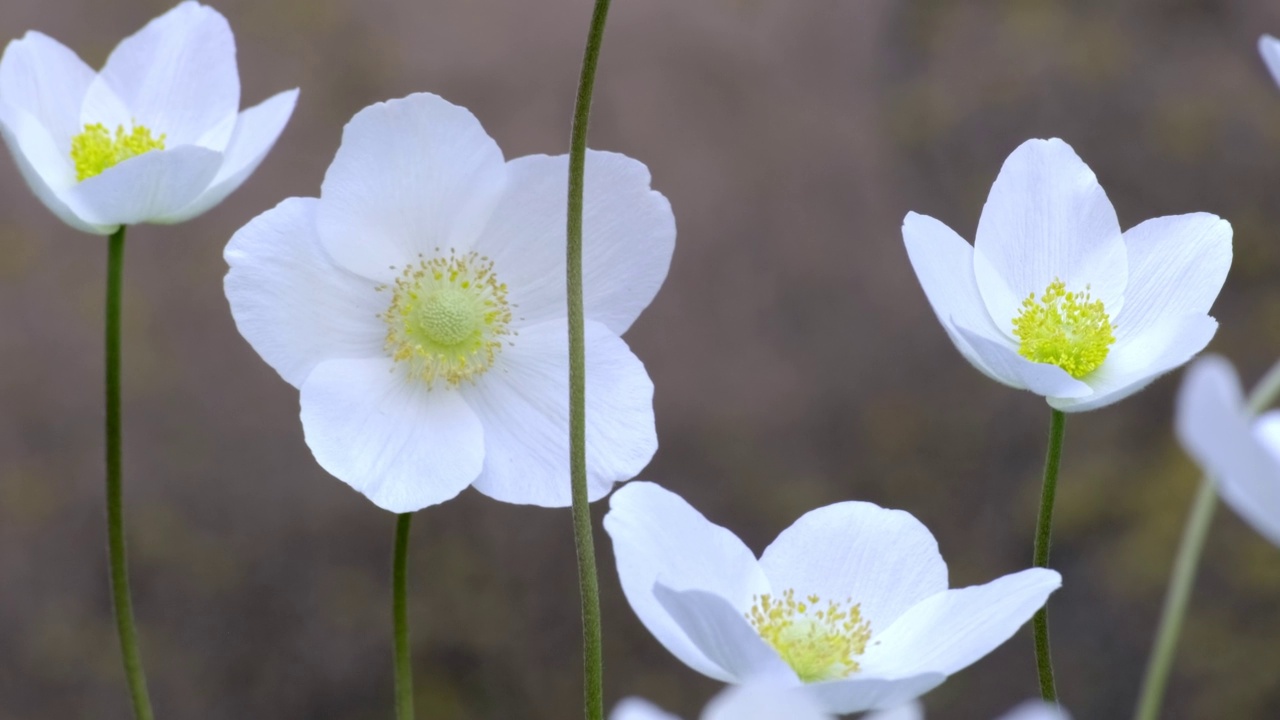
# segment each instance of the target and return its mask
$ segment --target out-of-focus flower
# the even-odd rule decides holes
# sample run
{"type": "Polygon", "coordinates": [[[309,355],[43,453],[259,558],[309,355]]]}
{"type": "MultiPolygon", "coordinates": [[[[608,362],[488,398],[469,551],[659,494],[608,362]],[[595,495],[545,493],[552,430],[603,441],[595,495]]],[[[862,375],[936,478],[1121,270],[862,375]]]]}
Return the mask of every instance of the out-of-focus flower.
{"type": "MultiPolygon", "coordinates": [[[[700,716],[700,720],[833,720],[832,716],[817,705],[813,698],[793,687],[786,687],[769,681],[754,681],[727,688],[709,702],[700,716]]],[[[636,698],[627,698],[620,702],[610,715],[610,720],[681,720],[647,701],[636,698]]]]}
{"type": "MultiPolygon", "coordinates": [[[[570,505],[565,240],[568,157],[529,156],[508,161],[471,113],[434,95],[418,94],[364,108],[348,123],[318,198],[290,198],[240,229],[228,244],[225,288],[238,329],[265,360],[299,391],[305,439],[321,466],[386,510],[403,513],[448,500],[470,485],[501,501],[552,506],[570,505]]],[[[656,449],[651,380],[620,336],[654,297],[667,273],[675,241],[674,218],[666,198],[652,190],[645,165],[621,155],[592,151],[587,158],[584,221],[587,458],[590,496],[596,500],[643,469],[656,449]]]]}
{"type": "Polygon", "coordinates": [[[1225,279],[1232,257],[1230,224],[1214,215],[1198,213],[1152,219],[1122,233],[1113,207],[1092,172],[1065,142],[1054,139],[1026,141],[1009,156],[991,189],[972,246],[948,227],[932,218],[910,212],[904,220],[903,235],[911,263],[935,313],[958,350],[974,366],[995,381],[1044,396],[1052,407],[1066,411],[1084,411],[1110,404],[1140,390],[1158,376],[1186,362],[1208,344],[1218,324],[1207,314],[1225,279]]]}
{"type": "Polygon", "coordinates": [[[611,537],[624,594],[643,623],[662,644],[688,666],[715,679],[735,683],[762,676],[789,686],[803,685],[825,711],[839,713],[893,707],[921,695],[1003,643],[1041,607],[1061,582],[1058,572],[1034,567],[979,586],[948,590],[947,569],[931,533],[910,514],[862,502],[839,503],[809,512],[780,534],[759,559],[731,532],[713,524],[678,496],[652,483],[633,482],[614,493],[603,525],[611,537]]]}
{"type": "Polygon", "coordinates": [[[113,50],[101,72],[94,72],[72,50],[35,30],[8,44],[0,61],[0,131],[26,182],[45,205],[68,225],[93,234],[111,234],[120,225],[143,223],[177,223],[196,216],[215,206],[247,179],[265,157],[292,114],[298,90],[288,90],[240,113],[240,86],[233,35],[225,18],[213,9],[190,1],[182,3],[125,39],[113,50]]]}
{"type": "Polygon", "coordinates": [[[1259,51],[1270,73],[1277,84],[1280,84],[1280,40],[1268,34],[1259,37],[1259,51]]]}
{"type": "Polygon", "coordinates": [[[1183,447],[1216,482],[1219,494],[1241,517],[1272,543],[1280,547],[1280,411],[1268,411],[1255,419],[1246,404],[1235,369],[1224,358],[1211,356],[1200,360],[1190,367],[1183,382],[1177,405],[1176,430],[1183,447]]]}

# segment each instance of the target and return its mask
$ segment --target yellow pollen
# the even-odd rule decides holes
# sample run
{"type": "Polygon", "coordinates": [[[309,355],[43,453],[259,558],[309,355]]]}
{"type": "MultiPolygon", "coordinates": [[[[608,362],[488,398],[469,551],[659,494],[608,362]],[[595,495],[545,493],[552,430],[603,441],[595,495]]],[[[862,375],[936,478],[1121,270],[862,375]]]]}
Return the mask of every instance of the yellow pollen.
{"type": "Polygon", "coordinates": [[[1068,292],[1061,280],[1055,279],[1037,301],[1034,292],[1023,301],[1021,313],[1013,320],[1013,334],[1020,340],[1019,354],[1031,361],[1056,365],[1075,378],[1082,378],[1097,369],[1107,358],[1110,346],[1115,342],[1113,326],[1101,300],[1092,300],[1087,287],[1084,292],[1068,292]]]}
{"type": "Polygon", "coordinates": [[[493,365],[512,317],[505,284],[500,283],[494,274],[492,261],[473,252],[459,257],[451,252],[448,256],[439,256],[405,267],[392,286],[392,300],[387,310],[379,316],[388,325],[385,348],[391,358],[406,367],[410,375],[426,383],[429,388],[441,381],[451,388],[481,375],[493,365]]]}
{"type": "Polygon", "coordinates": [[[779,599],[767,594],[754,596],[754,603],[746,617],[762,638],[779,653],[802,681],[808,683],[843,678],[857,671],[861,668],[855,658],[863,654],[871,636],[870,623],[862,618],[859,605],[847,599],[842,603],[831,601],[824,603],[816,594],[797,600],[794,590],[788,589],[779,599]]]}
{"type": "Polygon", "coordinates": [[[94,176],[123,161],[151,151],[165,149],[165,134],[153,138],[151,130],[144,126],[135,125],[127,133],[122,125],[116,128],[114,137],[104,124],[85,124],[84,131],[72,137],[70,154],[75,166],[78,182],[94,176]]]}

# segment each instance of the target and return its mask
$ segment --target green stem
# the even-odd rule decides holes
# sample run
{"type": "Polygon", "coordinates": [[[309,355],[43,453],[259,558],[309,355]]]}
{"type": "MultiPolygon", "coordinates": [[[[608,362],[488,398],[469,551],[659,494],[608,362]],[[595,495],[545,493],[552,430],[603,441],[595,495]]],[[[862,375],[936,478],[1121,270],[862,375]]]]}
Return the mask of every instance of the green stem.
{"type": "Polygon", "coordinates": [[[137,720],[152,720],[153,716],[137,637],[129,585],[123,509],[122,484],[121,357],[121,316],[125,230],[123,225],[109,237],[106,301],[105,343],[106,433],[106,500],[110,580],[115,618],[121,647],[123,664],[137,720]]]}
{"type": "MultiPolygon", "coordinates": [[[[1051,545],[1052,520],[1065,428],[1065,413],[1052,409],[1050,435],[1044,470],[1041,501],[1034,546],[1034,566],[1048,568],[1051,545]]],[[[1033,624],[1037,669],[1042,698],[1048,702],[1056,702],[1057,698],[1049,640],[1047,603],[1034,615],[1033,624]]]]}
{"type": "MultiPolygon", "coordinates": [[[[1217,504],[1217,491],[1212,477],[1204,476],[1201,481],[1186,522],[1167,591],[1156,636],[1146,670],[1135,714],[1135,720],[1155,720],[1160,712],[1162,701],[1174,660],[1192,589],[1217,504]]],[[[1265,409],[1280,395],[1280,361],[1278,361],[1255,387],[1248,401],[1250,411],[1255,414],[1265,409]]]]}
{"type": "Polygon", "coordinates": [[[582,265],[583,248],[583,206],[588,125],[596,72],[611,0],[596,0],[586,42],[572,126],[569,165],[566,256],[567,260],[566,285],[569,338],[570,464],[572,495],[572,509],[581,598],[584,642],[585,715],[588,720],[604,720],[601,616],[598,583],[587,483],[585,420],[585,340],[582,265]]]}
{"type": "Polygon", "coordinates": [[[407,556],[412,517],[411,512],[397,515],[393,565],[393,607],[395,707],[397,720],[412,720],[414,716],[412,670],[407,607],[407,556]]]}

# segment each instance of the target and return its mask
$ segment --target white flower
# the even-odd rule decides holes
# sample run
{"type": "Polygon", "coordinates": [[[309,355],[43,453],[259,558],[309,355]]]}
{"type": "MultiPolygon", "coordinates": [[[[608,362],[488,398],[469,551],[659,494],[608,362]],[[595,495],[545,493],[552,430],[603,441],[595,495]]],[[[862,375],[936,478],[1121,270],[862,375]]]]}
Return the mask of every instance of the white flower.
{"type": "Polygon", "coordinates": [[[1266,65],[1269,71],[1276,83],[1280,84],[1280,40],[1268,34],[1264,35],[1259,38],[1259,50],[1266,65]]]}
{"type": "MultiPolygon", "coordinates": [[[[307,442],[320,465],[386,510],[406,512],[448,500],[468,486],[505,502],[558,506],[570,504],[565,249],[567,157],[529,156],[508,161],[471,113],[434,95],[418,94],[364,108],[348,123],[318,198],[291,198],[242,227],[228,244],[225,288],[238,329],[268,363],[300,391],[301,417],[307,442]]],[[[658,292],[674,248],[675,220],[665,198],[650,189],[650,176],[643,164],[620,155],[592,151],[586,166],[584,257],[588,471],[592,499],[642,470],[656,450],[651,380],[620,336],[658,292]]]]}
{"type": "Polygon", "coordinates": [[[33,31],[7,45],[0,63],[0,131],[24,178],[43,203],[68,225],[93,234],[111,234],[121,225],[141,223],[177,223],[196,216],[215,206],[247,179],[269,151],[293,112],[298,90],[285,91],[239,114],[240,90],[233,35],[225,18],[212,8],[185,1],[124,40],[113,50],[101,72],[94,72],[74,52],[48,36],[33,31]]]}
{"type": "Polygon", "coordinates": [[[1254,419],[1245,402],[1237,375],[1231,365],[1222,357],[1210,356],[1195,363],[1187,372],[1178,398],[1176,430],[1183,447],[1216,482],[1219,494],[1237,513],[1272,543],[1280,547],[1280,411],[1269,411],[1254,419]]]}
{"type": "Polygon", "coordinates": [[[678,496],[652,483],[633,482],[615,492],[603,524],[611,537],[624,593],[643,624],[667,649],[688,666],[715,679],[735,683],[762,676],[793,686],[802,684],[825,711],[839,713],[893,707],[921,695],[1003,643],[1042,606],[1061,581],[1057,572],[1034,567],[980,586],[948,590],[947,569],[931,533],[910,514],[862,502],[845,502],[810,511],[779,535],[758,559],[733,533],[710,522],[678,496]]]}
{"type": "Polygon", "coordinates": [[[1216,216],[1202,213],[1155,218],[1122,233],[1113,207],[1091,171],[1065,142],[1056,139],[1026,141],[1010,155],[991,189],[972,246],[944,224],[932,218],[909,212],[902,229],[910,260],[929,301],[951,340],[970,363],[993,380],[1047,397],[1048,404],[1063,411],[1084,411],[1107,405],[1140,390],[1158,376],[1182,364],[1206,346],[1218,324],[1207,314],[1223,283],[1231,261],[1231,226],[1216,216]]]}

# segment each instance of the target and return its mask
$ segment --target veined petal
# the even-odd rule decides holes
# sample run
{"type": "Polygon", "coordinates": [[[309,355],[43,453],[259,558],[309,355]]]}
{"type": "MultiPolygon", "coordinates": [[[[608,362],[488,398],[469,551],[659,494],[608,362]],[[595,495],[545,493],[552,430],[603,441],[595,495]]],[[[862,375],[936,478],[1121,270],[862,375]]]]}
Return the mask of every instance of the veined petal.
{"type": "MultiPolygon", "coordinates": [[[[568,329],[564,319],[524,328],[500,353],[494,366],[474,383],[460,389],[485,426],[486,455],[484,469],[474,483],[477,490],[500,501],[562,508],[571,504],[568,397],[568,329]]],[[[616,483],[636,477],[656,452],[657,440],[652,401],[653,385],[642,364],[619,337],[597,322],[586,322],[586,427],[589,497],[593,500],[606,496],[616,483]]]]}
{"type": "MultiPolygon", "coordinates": [[[[588,151],[586,162],[583,220],[583,270],[585,317],[602,323],[621,336],[646,306],[652,301],[668,272],[676,236],[675,221],[667,198],[650,188],[650,173],[642,163],[617,153],[588,151]]],[[[567,156],[534,155],[508,162],[508,185],[474,250],[492,259],[500,275],[508,285],[522,321],[531,324],[565,316],[565,271],[567,156]]]]}
{"type": "Polygon", "coordinates": [[[1162,217],[1146,221],[1123,233],[1129,260],[1129,281],[1125,294],[1126,301],[1122,313],[1113,316],[1117,345],[1129,337],[1140,335],[1151,326],[1166,318],[1185,315],[1207,315],[1223,285],[1232,260],[1232,228],[1228,222],[1208,213],[1195,213],[1184,215],[1162,217]]]}
{"type": "Polygon", "coordinates": [[[480,472],[484,455],[483,429],[479,420],[458,393],[441,389],[432,390],[398,372],[389,358],[328,360],[316,366],[300,387],[301,415],[305,438],[319,465],[382,508],[397,513],[411,512],[449,500],[468,486],[480,472]]]}
{"type": "MultiPolygon", "coordinates": [[[[233,126],[214,137],[208,133],[238,112],[240,97],[240,85],[236,61],[234,36],[225,18],[214,9],[189,0],[151,21],[138,32],[124,39],[111,53],[99,77],[129,110],[132,121],[148,127],[156,134],[165,133],[168,148],[203,142],[207,148],[219,152],[225,149],[233,126]]],[[[90,119],[85,122],[112,122],[116,118],[90,119]]]]}
{"type": "Polygon", "coordinates": [[[295,106],[298,95],[298,89],[282,92],[255,106],[240,113],[221,165],[210,185],[195,201],[178,213],[173,221],[178,222],[193,218],[214,207],[240,186],[257,168],[274,144],[290,118],[295,106]]]}
{"type": "Polygon", "coordinates": [[[760,565],[775,590],[793,589],[798,597],[816,595],[827,601],[841,601],[847,598],[860,605],[862,617],[870,622],[873,633],[890,626],[899,615],[926,598],[947,589],[947,569],[933,536],[917,519],[905,511],[885,509],[868,502],[842,502],[808,512],[780,534],[761,556],[760,565]]]}
{"type": "Polygon", "coordinates": [[[978,225],[975,243],[975,268],[977,284],[995,325],[1004,328],[1019,314],[1022,301],[1032,294],[1040,296],[1054,279],[1061,279],[1070,291],[1089,289],[1092,297],[1101,301],[1113,316],[1122,310],[1128,273],[1127,254],[1114,208],[1091,170],[1064,141],[1052,140],[1027,140],[1008,157],[992,187],[978,225]]]}
{"type": "Polygon", "coordinates": [[[1008,329],[1002,330],[994,324],[979,291],[974,270],[974,252],[972,246],[947,226],[936,219],[911,212],[904,219],[902,230],[909,259],[930,304],[947,334],[960,352],[974,367],[993,379],[1002,382],[992,371],[983,365],[981,357],[955,328],[958,323],[986,337],[1000,337],[1009,335],[1008,329]]]}
{"type": "Polygon", "coordinates": [[[41,126],[25,111],[11,110],[8,119],[0,122],[0,132],[21,174],[37,197],[54,214],[69,225],[84,232],[99,235],[107,235],[117,230],[118,224],[102,224],[83,219],[60,194],[58,190],[68,188],[74,181],[74,173],[67,163],[62,163],[59,153],[47,131],[41,126]]]}
{"type": "Polygon", "coordinates": [[[871,675],[898,676],[924,672],[934,672],[950,675],[966,667],[989,653],[1008,639],[1044,605],[1049,595],[1062,584],[1058,572],[1042,568],[1033,568],[1005,576],[983,585],[944,591],[922,601],[898,618],[895,623],[877,635],[861,659],[864,671],[871,675]]]}
{"type": "Polygon", "coordinates": [[[812,697],[805,689],[763,679],[759,679],[726,688],[707,705],[700,720],[835,720],[812,697]]]}
{"type": "Polygon", "coordinates": [[[299,388],[315,366],[327,359],[384,357],[385,325],[376,316],[385,309],[389,298],[370,281],[334,265],[321,246],[315,228],[316,198],[290,198],[249,222],[234,235],[223,254],[230,268],[223,285],[238,329],[264,360],[292,385],[299,388]]]}
{"type": "Polygon", "coordinates": [[[181,146],[171,149],[148,152],[126,160],[78,183],[62,193],[62,198],[86,222],[102,225],[129,225],[147,222],[167,224],[174,222],[179,210],[189,204],[203,192],[215,175],[222,161],[222,155],[197,146],[181,146]]]}
{"type": "Polygon", "coordinates": [[[1011,387],[1028,390],[1039,395],[1056,398],[1085,397],[1093,393],[1090,386],[1072,377],[1065,371],[1057,366],[1043,363],[1035,363],[1020,356],[1015,349],[1004,343],[980,335],[964,327],[956,326],[957,331],[970,345],[992,377],[1011,387]]]}
{"type": "Polygon", "coordinates": [[[1264,34],[1259,39],[1259,50],[1270,74],[1276,83],[1280,85],[1280,40],[1268,34],[1264,34]]]}
{"type": "Polygon", "coordinates": [[[1209,316],[1194,314],[1162,318],[1148,325],[1140,335],[1127,337],[1116,342],[1103,365],[1084,379],[1093,390],[1093,394],[1079,398],[1050,397],[1049,402],[1052,407],[1068,412],[1080,412],[1094,409],[1113,403],[1141,390],[1163,374],[1187,362],[1205,347],[1216,332],[1217,322],[1209,316]]]}
{"type": "Polygon", "coordinates": [[[64,162],[69,166],[71,137],[82,130],[80,123],[80,106],[95,74],[74,52],[57,41],[39,32],[29,31],[20,39],[9,42],[0,61],[0,121],[10,125],[9,114],[13,109],[24,111],[48,133],[56,150],[64,155],[64,162]]]}
{"type": "Polygon", "coordinates": [[[676,590],[700,589],[724,597],[735,607],[750,607],[753,596],[770,592],[769,584],[754,555],[731,531],[712,523],[679,496],[655,484],[637,481],[627,484],[614,493],[603,524],[612,541],[619,578],[625,595],[640,620],[656,639],[685,664],[706,675],[728,682],[734,678],[700,650],[654,595],[654,583],[659,581],[676,590]]]}
{"type": "Polygon", "coordinates": [[[634,697],[628,697],[619,702],[609,716],[609,720],[681,720],[676,716],[667,713],[651,703],[642,699],[634,697]]]}
{"type": "Polygon", "coordinates": [[[884,708],[895,708],[925,694],[944,682],[946,675],[934,672],[930,672],[901,677],[890,678],[869,676],[864,672],[842,680],[806,685],[805,689],[813,695],[821,705],[831,712],[841,714],[884,708]]]}
{"type": "Polygon", "coordinates": [[[1225,359],[1213,355],[1195,362],[1187,372],[1178,397],[1176,420],[1177,435],[1187,453],[1214,479],[1224,500],[1256,530],[1274,544],[1280,546],[1280,450],[1276,443],[1280,428],[1280,417],[1273,410],[1252,425],[1235,371],[1225,359]]]}
{"type": "Polygon", "coordinates": [[[800,684],[792,670],[757,633],[743,616],[743,611],[721,596],[701,590],[674,591],[660,580],[653,587],[653,594],[661,605],[698,650],[722,670],[732,680],[740,682],[749,678],[766,678],[800,684]]]}
{"type": "Polygon", "coordinates": [[[470,112],[435,95],[420,92],[401,99],[374,104],[358,112],[344,128],[341,146],[326,173],[322,187],[318,226],[325,248],[339,265],[382,283],[394,281],[400,267],[417,260],[420,253],[430,256],[452,249],[462,254],[471,249],[503,191],[506,171],[501,151],[470,112]]]}

